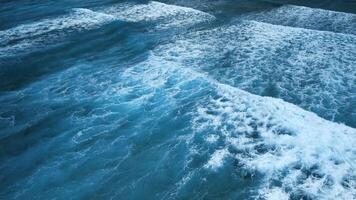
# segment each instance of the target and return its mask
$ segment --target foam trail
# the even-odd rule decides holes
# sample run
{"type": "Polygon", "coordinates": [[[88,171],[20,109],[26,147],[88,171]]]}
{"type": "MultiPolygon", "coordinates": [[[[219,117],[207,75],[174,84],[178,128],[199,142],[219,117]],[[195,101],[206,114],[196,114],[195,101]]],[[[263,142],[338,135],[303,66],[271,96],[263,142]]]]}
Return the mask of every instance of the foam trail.
{"type": "Polygon", "coordinates": [[[296,27],[319,30],[335,32],[349,34],[356,34],[356,16],[355,14],[339,12],[307,7],[290,5],[286,5],[275,9],[259,12],[240,17],[243,19],[253,20],[280,25],[296,27]]]}

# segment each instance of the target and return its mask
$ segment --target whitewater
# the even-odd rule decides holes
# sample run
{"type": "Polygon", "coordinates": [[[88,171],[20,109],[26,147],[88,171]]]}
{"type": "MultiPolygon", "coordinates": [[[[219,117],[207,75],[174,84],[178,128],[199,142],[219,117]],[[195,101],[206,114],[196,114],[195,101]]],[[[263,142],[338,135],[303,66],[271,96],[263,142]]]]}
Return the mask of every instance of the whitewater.
{"type": "Polygon", "coordinates": [[[356,9],[356,5],[345,1],[337,3],[317,3],[290,1],[188,1],[180,0],[150,1],[76,1],[65,0],[60,2],[23,0],[18,2],[8,1],[0,2],[0,25],[0,199],[233,199],[280,200],[356,200],[356,9]]]}

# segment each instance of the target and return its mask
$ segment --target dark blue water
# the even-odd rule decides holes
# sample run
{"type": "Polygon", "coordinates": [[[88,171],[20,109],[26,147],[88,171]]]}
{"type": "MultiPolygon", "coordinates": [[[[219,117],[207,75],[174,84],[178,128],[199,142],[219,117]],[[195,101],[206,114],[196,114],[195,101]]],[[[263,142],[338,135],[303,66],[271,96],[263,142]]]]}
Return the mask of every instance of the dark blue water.
{"type": "Polygon", "coordinates": [[[160,2],[152,1],[36,1],[0,1],[0,199],[279,199],[356,199],[356,86],[356,4],[352,1],[198,1],[169,0],[160,2]]]}

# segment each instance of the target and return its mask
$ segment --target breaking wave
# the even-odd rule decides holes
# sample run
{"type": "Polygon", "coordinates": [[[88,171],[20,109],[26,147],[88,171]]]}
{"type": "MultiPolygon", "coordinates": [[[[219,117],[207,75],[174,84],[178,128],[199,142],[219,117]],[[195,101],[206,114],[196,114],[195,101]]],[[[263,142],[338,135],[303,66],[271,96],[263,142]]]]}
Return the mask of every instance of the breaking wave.
{"type": "Polygon", "coordinates": [[[123,3],[89,9],[75,9],[66,15],[22,25],[0,32],[0,57],[27,51],[54,43],[73,33],[84,33],[115,21],[123,21],[141,25],[154,33],[127,31],[127,35],[120,35],[117,44],[120,48],[110,48],[76,57],[61,57],[54,61],[66,66],[61,69],[36,78],[18,88],[0,94],[0,171],[0,199],[64,199],[69,197],[75,199],[121,199],[125,197],[136,199],[292,199],[356,199],[356,133],[353,103],[354,99],[356,36],[336,21],[353,21],[353,15],[311,9],[317,14],[309,14],[309,8],[287,6],[264,12],[251,14],[247,19],[234,19],[222,25],[208,23],[216,18],[209,14],[189,8],[151,1],[145,4],[123,3]],[[304,25],[293,19],[305,16],[312,21],[304,25]],[[279,22],[279,15],[292,13],[286,22],[279,22]],[[167,36],[160,33],[177,27],[176,34],[167,36]],[[329,26],[315,25],[324,16],[329,26]],[[197,29],[189,29],[194,25],[199,25],[197,29]]]}
{"type": "Polygon", "coordinates": [[[355,124],[356,117],[352,115],[354,109],[352,105],[353,99],[353,86],[356,79],[352,72],[355,65],[356,43],[356,36],[348,35],[275,25],[253,21],[241,21],[230,25],[210,30],[197,32],[179,37],[176,42],[160,47],[157,55],[163,55],[171,60],[177,60],[204,71],[216,79],[227,84],[243,89],[256,94],[281,98],[314,112],[327,119],[345,123],[349,125],[355,124]]]}
{"type": "Polygon", "coordinates": [[[151,1],[146,4],[133,4],[129,3],[123,4],[118,4],[118,5],[103,9],[102,12],[107,13],[113,15],[119,19],[124,21],[137,22],[143,21],[144,22],[157,22],[156,29],[164,29],[178,27],[195,25],[201,23],[210,21],[216,18],[211,15],[201,11],[186,7],[179,6],[166,4],[154,1],[151,1]]]}
{"type": "Polygon", "coordinates": [[[0,58],[18,55],[18,54],[31,52],[52,44],[54,44],[70,34],[84,31],[94,29],[114,21],[137,22],[149,22],[156,23],[155,30],[173,28],[186,27],[213,20],[214,16],[208,14],[191,8],[187,8],[179,6],[170,5],[153,1],[151,1],[146,4],[141,4],[123,3],[108,7],[102,8],[98,8],[94,11],[89,9],[81,8],[75,8],[67,15],[51,19],[46,19],[33,23],[20,25],[0,32],[0,58]]]}
{"type": "Polygon", "coordinates": [[[290,5],[287,5],[277,8],[266,11],[252,13],[240,18],[247,20],[252,20],[274,24],[288,26],[304,28],[308,29],[326,31],[349,34],[356,34],[356,16],[355,14],[339,12],[307,7],[290,5]]]}

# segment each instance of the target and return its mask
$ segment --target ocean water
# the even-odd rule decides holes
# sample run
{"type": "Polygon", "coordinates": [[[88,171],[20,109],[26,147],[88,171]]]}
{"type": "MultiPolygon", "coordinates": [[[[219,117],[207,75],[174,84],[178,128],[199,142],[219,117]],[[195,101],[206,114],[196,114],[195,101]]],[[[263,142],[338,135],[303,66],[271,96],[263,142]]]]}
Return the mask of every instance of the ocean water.
{"type": "Polygon", "coordinates": [[[140,200],[147,199],[316,200],[351,200],[356,198],[356,1],[330,1],[192,0],[137,1],[95,0],[82,1],[76,0],[48,1],[40,0],[0,1],[0,199],[125,199],[140,200]]]}

